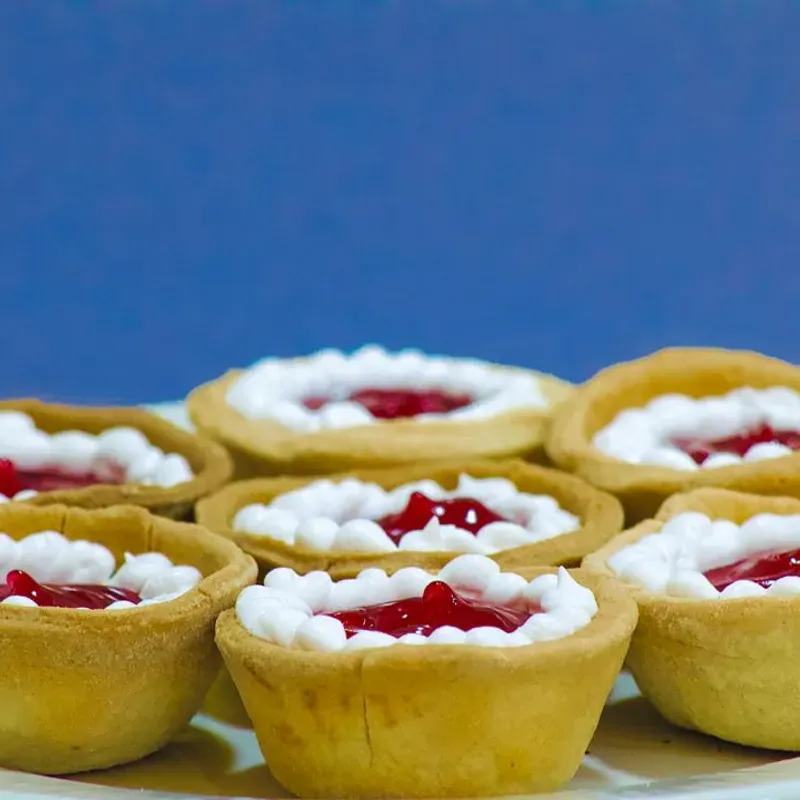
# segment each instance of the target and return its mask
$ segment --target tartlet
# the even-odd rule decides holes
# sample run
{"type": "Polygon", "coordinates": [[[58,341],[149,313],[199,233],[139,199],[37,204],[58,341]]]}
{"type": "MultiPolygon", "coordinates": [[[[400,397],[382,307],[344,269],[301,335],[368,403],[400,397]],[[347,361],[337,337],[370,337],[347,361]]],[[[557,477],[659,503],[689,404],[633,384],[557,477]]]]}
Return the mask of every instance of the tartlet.
{"type": "MultiPolygon", "coordinates": [[[[636,619],[636,606],[613,581],[566,570],[538,569],[520,575],[497,574],[498,566],[484,556],[461,556],[436,576],[411,568],[389,577],[375,569],[334,585],[325,599],[324,572],[304,576],[295,596],[286,591],[298,577],[289,570],[278,570],[267,578],[268,588],[251,586],[217,622],[217,641],[250,716],[265,759],[277,780],[300,797],[451,797],[517,795],[552,790],[570,780],[578,768],[625,654],[636,619]],[[368,597],[383,594],[424,614],[439,593],[465,595],[466,584],[480,605],[492,592],[506,608],[512,604],[512,595],[489,582],[503,578],[549,611],[532,617],[517,630],[464,626],[460,629],[431,622],[426,633],[387,634],[344,629],[360,623],[337,621],[327,607],[334,603],[345,614],[362,600],[358,583],[368,585],[368,597]],[[558,615],[557,630],[534,619],[558,615]],[[474,570],[472,580],[464,580],[465,565],[474,570]],[[547,596],[544,584],[562,597],[547,596]],[[404,584],[396,592],[391,582],[404,584]]],[[[386,609],[371,599],[364,611],[386,609]]]]}
{"type": "Polygon", "coordinates": [[[265,360],[246,370],[235,370],[192,391],[187,402],[190,417],[199,430],[225,446],[233,456],[237,478],[287,474],[324,474],[359,468],[374,468],[452,458],[541,457],[544,435],[553,410],[572,392],[571,384],[537,372],[464,359],[445,359],[407,350],[394,355],[376,347],[367,347],[346,356],[336,351],[322,351],[306,358],[265,360]]]}
{"type": "Polygon", "coordinates": [[[32,399],[0,400],[0,484],[5,484],[5,468],[17,465],[34,468],[40,492],[24,491],[9,498],[35,505],[56,503],[87,508],[98,508],[124,504],[138,505],[160,515],[180,519],[189,516],[197,500],[222,486],[231,478],[232,462],[224,448],[209,439],[184,431],[155,415],[138,408],[118,407],[85,407],[46,403],[32,399]],[[73,480],[73,468],[90,477],[84,482],[73,480]],[[64,487],[53,489],[53,466],[64,487]],[[124,463],[127,456],[135,459],[131,464],[124,463]]]}
{"type": "Polygon", "coordinates": [[[744,745],[777,750],[800,751],[796,673],[800,667],[800,541],[800,499],[768,497],[716,489],[700,489],[669,499],[655,517],[630,529],[584,560],[584,569],[602,577],[615,576],[637,602],[640,618],[626,661],[641,690],[667,720],[676,725],[744,745]],[[787,578],[775,569],[775,553],[786,553],[788,548],[793,552],[787,578]],[[765,588],[757,574],[772,574],[765,588]]]}
{"type": "MultiPolygon", "coordinates": [[[[183,566],[178,572],[195,574],[194,586],[140,607],[97,610],[19,606],[25,601],[13,597],[0,603],[0,634],[4,643],[0,655],[0,766],[47,774],[63,774],[103,768],[140,759],[165,745],[195,714],[221,665],[212,637],[215,619],[257,575],[254,562],[231,543],[196,525],[168,520],[131,505],[92,511],[58,505],[39,507],[16,503],[0,507],[0,529],[15,541],[45,530],[50,538],[85,540],[72,579],[87,575],[87,549],[106,551],[130,572],[132,559],[124,554],[154,551],[183,566]]],[[[45,548],[41,542],[26,549],[26,569],[45,568],[46,558],[57,560],[46,569],[65,567],[53,554],[51,541],[45,548]]],[[[15,545],[4,538],[5,555],[15,545]]]]}
{"type": "MultiPolygon", "coordinates": [[[[428,569],[440,568],[464,551],[452,548],[438,551],[394,548],[390,550],[339,545],[335,549],[312,546],[304,540],[279,540],[277,529],[254,533],[238,529],[237,520],[242,510],[255,504],[269,504],[285,494],[324,485],[329,496],[334,489],[368,487],[380,496],[384,489],[389,501],[393,492],[405,491],[395,509],[405,504],[404,498],[412,488],[422,489],[432,481],[440,488],[452,491],[468,477],[476,489],[483,480],[489,484],[501,481],[524,496],[535,495],[554,509],[554,513],[574,519],[574,526],[559,534],[557,529],[539,540],[517,546],[512,539],[508,547],[491,552],[491,557],[505,569],[543,565],[573,565],[622,529],[623,511],[617,500],[571,475],[520,461],[477,461],[436,463],[335,475],[320,479],[304,477],[264,478],[233,483],[198,503],[195,514],[198,522],[234,541],[255,558],[262,572],[282,565],[303,572],[326,570],[336,577],[351,577],[366,567],[377,567],[392,571],[407,566],[419,566],[428,569]]],[[[307,515],[313,510],[308,501],[297,497],[307,515]]],[[[500,509],[489,501],[490,511],[500,509]]]]}
{"type": "Polygon", "coordinates": [[[546,445],[548,454],[558,467],[575,473],[622,500],[629,524],[652,516],[668,496],[696,488],[716,487],[767,495],[797,494],[800,466],[800,382],[800,367],[756,353],[705,348],[665,349],[647,357],[609,367],[587,382],[562,406],[552,424],[546,445]]]}

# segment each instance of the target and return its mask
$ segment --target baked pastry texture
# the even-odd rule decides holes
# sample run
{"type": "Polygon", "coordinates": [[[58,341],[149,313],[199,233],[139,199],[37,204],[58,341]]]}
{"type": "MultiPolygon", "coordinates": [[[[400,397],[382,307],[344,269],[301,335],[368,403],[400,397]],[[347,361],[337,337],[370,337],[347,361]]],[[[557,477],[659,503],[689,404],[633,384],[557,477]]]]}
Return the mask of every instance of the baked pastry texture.
{"type": "MultiPolygon", "coordinates": [[[[196,574],[194,588],[134,607],[100,610],[37,606],[29,600],[9,598],[0,605],[0,767],[49,774],[64,774],[104,768],[140,759],[164,746],[193,716],[221,666],[212,637],[217,614],[232,605],[238,593],[256,577],[254,562],[229,542],[196,525],[171,521],[130,505],[93,511],[57,505],[38,507],[14,502],[0,507],[0,529],[17,542],[37,532],[48,531],[48,539],[82,540],[77,575],[86,575],[87,551],[107,548],[119,564],[132,568],[129,553],[156,552],[183,566],[175,574],[196,574]]],[[[42,542],[26,550],[27,568],[34,571],[39,560],[47,558],[49,548],[36,550],[42,542]]],[[[3,536],[3,559],[15,544],[3,536]]],[[[55,562],[49,568],[64,568],[55,562]]]]}
{"type": "Polygon", "coordinates": [[[800,499],[768,497],[716,489],[700,489],[670,498],[654,517],[623,533],[583,561],[585,569],[599,576],[617,578],[639,605],[639,623],[626,661],[641,690],[667,720],[676,725],[744,745],[777,750],[800,751],[796,674],[800,666],[800,581],[797,556],[800,545],[800,499]],[[652,559],[657,548],[662,554],[652,559]]]}
{"type": "Polygon", "coordinates": [[[665,349],[647,357],[606,368],[577,390],[556,415],[545,448],[556,465],[621,498],[629,524],[651,517],[668,496],[702,487],[717,487],[768,495],[795,494],[798,490],[800,433],[800,367],[752,352],[702,348],[665,349]]]}
{"type": "Polygon", "coordinates": [[[286,569],[268,575],[267,587],[250,587],[217,622],[217,642],[239,690],[270,769],[279,782],[300,797],[483,797],[553,790],[570,780],[577,770],[624,657],[636,619],[635,604],[615,582],[578,571],[539,569],[518,576],[484,570],[494,564],[484,556],[466,555],[433,576],[414,569],[401,570],[390,578],[375,569],[326,590],[323,572],[305,576],[296,587],[293,610],[277,605],[299,576],[286,569]],[[429,595],[462,588],[469,565],[476,566],[471,597],[499,596],[500,582],[516,586],[500,604],[513,604],[512,594],[526,592],[529,600],[551,608],[540,625],[535,615],[517,632],[505,633],[495,628],[440,627],[427,634],[404,634],[400,639],[378,631],[346,633],[325,605],[349,608],[364,601],[358,583],[370,584],[372,595],[385,585],[392,597],[423,597],[411,603],[426,605],[429,595]],[[541,594],[543,583],[561,598],[541,594]],[[530,626],[533,643],[520,632],[530,626]]]}
{"type": "Polygon", "coordinates": [[[427,357],[411,350],[393,355],[378,348],[364,348],[349,356],[329,350],[304,358],[265,361],[247,370],[235,370],[192,391],[187,402],[190,417],[200,431],[224,445],[234,457],[236,478],[289,474],[312,475],[446,459],[541,457],[545,432],[553,411],[573,390],[570,384],[546,374],[470,360],[427,357]],[[391,397],[394,392],[410,397],[391,397]]]}
{"type": "MultiPolygon", "coordinates": [[[[254,479],[233,483],[198,503],[195,514],[198,522],[234,541],[254,557],[263,572],[276,567],[289,567],[301,573],[324,569],[337,578],[351,577],[369,566],[393,571],[410,565],[437,570],[464,551],[459,544],[436,548],[420,539],[419,549],[401,549],[388,543],[387,537],[371,522],[369,534],[381,536],[384,543],[358,542],[362,521],[345,525],[352,518],[374,519],[380,504],[391,500],[390,490],[404,491],[394,509],[409,508],[405,499],[413,488],[434,494],[431,489],[445,489],[459,497],[475,497],[470,488],[495,491],[506,503],[486,502],[492,512],[509,506],[507,495],[510,490],[512,511],[516,492],[543,506],[542,512],[535,511],[533,529],[546,526],[528,540],[522,531],[509,524],[500,525],[499,543],[495,548],[470,551],[488,553],[502,567],[509,570],[536,565],[574,565],[621,530],[624,519],[619,501],[571,475],[520,461],[479,461],[435,463],[337,475],[322,479],[295,477],[254,479]],[[287,511],[264,515],[264,506],[292,492],[312,535],[320,521],[308,491],[317,488],[329,507],[333,498],[336,511],[320,506],[320,514],[332,514],[343,525],[337,533],[349,532],[351,542],[316,546],[312,537],[286,536],[283,518],[287,511]],[[254,511],[260,530],[254,532],[238,521],[243,518],[243,509],[254,511]],[[370,498],[366,504],[357,502],[358,488],[370,498]],[[371,500],[374,508],[371,514],[365,511],[371,500]]],[[[476,535],[460,531],[460,538],[476,543],[476,535]]],[[[431,516],[426,514],[418,524],[426,528],[431,516]]],[[[339,526],[326,519],[321,520],[335,529],[339,526]]],[[[299,528],[294,520],[292,530],[299,528]]]]}
{"type": "Polygon", "coordinates": [[[232,462],[224,448],[209,439],[184,431],[155,415],[138,408],[116,407],[87,407],[52,404],[30,399],[0,401],[0,474],[0,494],[5,486],[5,468],[11,469],[10,482],[16,482],[15,469],[33,469],[38,492],[27,490],[9,498],[35,505],[62,504],[87,508],[98,508],[124,504],[138,505],[163,516],[180,519],[189,516],[197,500],[222,486],[231,478],[232,462]]]}

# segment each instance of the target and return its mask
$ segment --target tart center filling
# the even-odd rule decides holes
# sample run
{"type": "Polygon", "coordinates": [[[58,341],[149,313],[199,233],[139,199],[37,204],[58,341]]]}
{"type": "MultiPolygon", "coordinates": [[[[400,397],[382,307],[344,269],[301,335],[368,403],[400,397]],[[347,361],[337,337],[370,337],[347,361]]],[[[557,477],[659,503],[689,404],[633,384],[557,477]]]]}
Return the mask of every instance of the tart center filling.
{"type": "Polygon", "coordinates": [[[13,596],[30,599],[40,607],[79,608],[94,610],[101,610],[118,601],[126,601],[136,605],[141,602],[141,596],[132,590],[98,584],[49,584],[39,584],[31,575],[21,570],[11,570],[7,575],[5,584],[0,584],[0,601],[13,596]]]}
{"type": "MultiPolygon", "coordinates": [[[[398,389],[364,388],[349,394],[346,399],[363,407],[375,418],[385,420],[411,418],[424,414],[445,414],[466,407],[472,403],[473,398],[467,394],[449,392],[437,389],[418,390],[414,389],[398,389]]],[[[322,396],[305,398],[303,405],[310,410],[318,410],[334,401],[330,398],[322,396]]]]}
{"type": "Polygon", "coordinates": [[[643,406],[624,409],[592,437],[593,446],[613,458],[635,464],[653,465],[680,470],[714,469],[788,456],[800,449],[800,392],[790,388],[778,386],[760,389],[743,386],[722,395],[694,397],[674,393],[656,396],[643,406]]]}
{"type": "Polygon", "coordinates": [[[599,609],[592,590],[577,583],[566,569],[540,575],[529,582],[521,575],[501,572],[497,562],[482,555],[462,555],[451,561],[435,576],[417,567],[402,568],[391,575],[376,567],[362,571],[356,578],[334,582],[326,572],[316,571],[301,575],[286,567],[269,571],[263,585],[244,588],[236,602],[236,615],[243,626],[253,635],[279,645],[327,652],[389,646],[426,645],[472,645],[494,647],[523,647],[535,642],[563,638],[589,624],[599,609]]]}
{"type": "Polygon", "coordinates": [[[404,509],[397,513],[384,516],[375,521],[381,527],[395,544],[399,543],[406,534],[424,529],[434,517],[442,524],[455,526],[476,535],[480,530],[491,523],[508,521],[506,519],[488,508],[480,502],[471,498],[459,498],[433,500],[420,491],[412,492],[404,509]]]}
{"type": "Polygon", "coordinates": [[[38,469],[19,469],[10,459],[0,459],[0,493],[9,498],[22,491],[45,492],[66,489],[76,489],[98,484],[121,484],[125,482],[125,469],[117,464],[109,463],[105,465],[102,474],[94,470],[82,471],[74,471],[61,467],[50,467],[38,469]]]}
{"type": "Polygon", "coordinates": [[[800,432],[792,430],[777,430],[768,424],[763,424],[748,430],[725,437],[713,439],[706,439],[701,437],[689,438],[677,438],[673,440],[673,444],[692,458],[696,464],[702,465],[714,454],[722,453],[735,455],[743,459],[754,446],[762,444],[779,444],[794,451],[800,449],[800,432]]]}
{"type": "Polygon", "coordinates": [[[495,627],[509,634],[518,629],[534,614],[542,609],[520,605],[515,607],[482,601],[460,594],[443,581],[437,580],[428,584],[421,597],[416,597],[344,611],[333,612],[327,615],[341,621],[348,639],[362,631],[377,631],[398,638],[406,634],[416,634],[427,636],[439,628],[449,626],[465,632],[482,627],[495,627]]]}
{"type": "Polygon", "coordinates": [[[735,582],[745,580],[750,581],[761,586],[765,589],[769,589],[774,583],[782,578],[800,575],[800,548],[789,551],[775,551],[753,555],[727,565],[707,571],[703,574],[718,591],[722,591],[735,582]]]}
{"type": "Polygon", "coordinates": [[[80,489],[98,484],[118,485],[131,483],[169,488],[193,479],[194,473],[186,457],[178,453],[168,453],[150,442],[142,431],[128,426],[110,427],[96,434],[81,430],[62,430],[51,433],[38,428],[35,420],[25,412],[5,410],[0,412],[0,503],[10,499],[24,500],[39,493],[63,489],[80,489]]]}
{"type": "Polygon", "coordinates": [[[488,554],[545,540],[578,530],[582,524],[580,518],[562,508],[554,497],[527,493],[506,478],[474,478],[462,473],[455,488],[447,489],[432,480],[422,480],[387,489],[377,484],[350,478],[337,482],[321,479],[273,498],[269,504],[253,503],[238,509],[232,522],[234,530],[317,551],[343,551],[373,553],[398,551],[457,552],[488,554]]]}
{"type": "Polygon", "coordinates": [[[102,544],[84,540],[72,540],[55,531],[40,531],[16,540],[0,532],[0,606],[49,607],[115,611],[165,602],[177,598],[194,588],[203,578],[199,570],[190,565],[176,565],[164,553],[148,552],[137,555],[126,553],[118,566],[115,554],[102,544]]]}
{"type": "Polygon", "coordinates": [[[298,359],[264,359],[237,377],[226,390],[226,403],[248,419],[271,420],[293,431],[306,434],[327,430],[337,430],[404,419],[425,423],[444,420],[472,421],[492,418],[515,410],[545,408],[550,404],[537,376],[522,369],[509,368],[469,359],[453,359],[426,355],[412,350],[390,353],[382,348],[367,346],[349,355],[329,350],[298,359]]]}
{"type": "Polygon", "coordinates": [[[713,600],[768,596],[800,596],[800,514],[757,513],[739,524],[730,519],[714,518],[696,511],[684,511],[668,519],[658,532],[650,533],[612,554],[607,561],[608,567],[623,580],[636,584],[650,592],[674,596],[713,600]]]}
{"type": "Polygon", "coordinates": [[[361,631],[375,631],[399,638],[408,633],[416,633],[427,637],[438,628],[449,626],[465,632],[477,628],[492,627],[510,633],[520,627],[541,608],[503,606],[497,603],[489,603],[462,595],[452,589],[443,581],[432,581],[425,589],[421,596],[345,611],[339,611],[328,615],[342,623],[348,639],[361,631]]]}

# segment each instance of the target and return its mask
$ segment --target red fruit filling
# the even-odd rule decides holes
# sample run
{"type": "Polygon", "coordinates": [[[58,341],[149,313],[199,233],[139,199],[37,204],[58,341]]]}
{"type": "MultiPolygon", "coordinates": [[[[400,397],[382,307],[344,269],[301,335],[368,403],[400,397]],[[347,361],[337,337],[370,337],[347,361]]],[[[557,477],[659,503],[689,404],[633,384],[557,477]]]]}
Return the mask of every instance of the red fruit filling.
{"type": "Polygon", "coordinates": [[[516,607],[487,603],[460,595],[442,581],[433,581],[426,588],[422,596],[352,610],[335,612],[328,615],[341,621],[349,638],[361,631],[378,631],[398,638],[408,632],[427,636],[439,627],[450,626],[466,631],[485,626],[495,627],[507,632],[514,631],[533,615],[542,611],[538,606],[532,607],[528,605],[516,607]]]}
{"type": "Polygon", "coordinates": [[[739,580],[746,580],[754,582],[768,589],[774,582],[784,577],[800,575],[800,548],[786,552],[775,552],[763,553],[748,557],[732,564],[717,568],[704,573],[706,577],[718,591],[722,591],[728,586],[739,580]]]}
{"type": "Polygon", "coordinates": [[[135,604],[142,602],[140,596],[131,590],[95,584],[39,584],[27,572],[12,569],[7,575],[5,584],[0,584],[0,601],[12,596],[21,596],[34,600],[39,607],[82,608],[97,610],[103,609],[117,601],[128,601],[135,604]]]}
{"type": "Polygon", "coordinates": [[[396,544],[409,532],[423,529],[436,516],[442,524],[453,525],[475,534],[488,524],[507,520],[489,509],[479,502],[470,498],[457,498],[446,500],[433,500],[420,492],[412,492],[405,508],[398,513],[385,516],[375,521],[396,544]]]}
{"type": "MultiPolygon", "coordinates": [[[[470,404],[473,400],[469,395],[451,393],[440,390],[387,389],[367,388],[351,393],[346,399],[361,405],[369,411],[373,417],[380,419],[391,419],[410,418],[418,415],[433,413],[442,414],[457,410],[470,404]]],[[[311,397],[304,400],[305,407],[311,410],[318,410],[332,400],[326,397],[311,397]]]]}
{"type": "Polygon", "coordinates": [[[770,426],[765,424],[753,429],[733,436],[711,440],[707,440],[700,438],[674,440],[674,444],[689,455],[700,466],[714,453],[730,453],[742,457],[755,445],[763,443],[780,443],[794,450],[800,450],[800,432],[794,431],[775,430],[770,426]]]}
{"type": "Polygon", "coordinates": [[[105,464],[103,475],[92,471],[78,473],[55,467],[36,470],[20,470],[9,459],[0,459],[0,492],[7,497],[12,497],[21,490],[34,490],[38,492],[44,492],[62,489],[75,489],[97,484],[121,484],[125,482],[125,471],[121,466],[114,464],[105,464]]]}

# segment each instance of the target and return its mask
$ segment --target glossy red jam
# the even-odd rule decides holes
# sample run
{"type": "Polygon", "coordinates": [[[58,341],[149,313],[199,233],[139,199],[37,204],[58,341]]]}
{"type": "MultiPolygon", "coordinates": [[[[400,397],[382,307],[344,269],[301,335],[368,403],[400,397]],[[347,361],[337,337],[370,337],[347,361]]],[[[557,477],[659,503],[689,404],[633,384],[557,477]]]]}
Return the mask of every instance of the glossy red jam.
{"type": "Polygon", "coordinates": [[[492,511],[476,500],[468,498],[456,498],[445,500],[433,500],[420,492],[412,492],[404,509],[395,514],[384,516],[376,521],[396,544],[409,532],[423,529],[436,516],[442,524],[457,526],[474,534],[490,523],[506,521],[503,517],[492,511]]]}
{"type": "MultiPolygon", "coordinates": [[[[424,414],[436,413],[441,414],[457,410],[471,404],[472,398],[468,395],[451,393],[439,390],[388,389],[368,388],[350,394],[346,399],[361,405],[369,411],[373,417],[380,419],[392,419],[409,418],[424,414]]],[[[304,405],[311,410],[317,410],[331,401],[327,397],[311,397],[304,400],[304,405]]]]}
{"type": "Polygon", "coordinates": [[[12,497],[18,492],[24,490],[34,490],[38,492],[44,492],[62,489],[75,489],[97,484],[121,484],[126,480],[123,468],[117,465],[107,465],[103,476],[93,472],[74,473],[57,467],[38,470],[20,470],[9,460],[0,458],[0,492],[7,497],[12,497]]]}
{"type": "Polygon", "coordinates": [[[674,444],[693,458],[698,465],[702,465],[711,454],[718,453],[730,453],[742,457],[755,445],[765,443],[780,443],[794,450],[800,450],[800,432],[794,431],[775,430],[768,425],[763,425],[757,428],[733,436],[711,440],[705,440],[700,438],[690,439],[676,439],[674,444]]]}
{"type": "Polygon", "coordinates": [[[103,609],[117,601],[128,601],[137,605],[141,600],[140,596],[131,590],[95,584],[39,584],[28,573],[18,570],[13,570],[8,573],[5,584],[0,584],[0,601],[12,596],[19,596],[31,599],[40,607],[81,608],[97,610],[103,609]]]}
{"type": "Polygon", "coordinates": [[[781,578],[791,576],[800,576],[800,548],[786,552],[771,552],[758,554],[728,565],[708,571],[705,576],[717,590],[721,591],[733,583],[740,580],[747,580],[758,584],[765,588],[769,588],[773,583],[781,578]]]}
{"type": "Polygon", "coordinates": [[[346,611],[335,612],[329,615],[341,621],[349,638],[361,631],[378,631],[398,638],[404,634],[413,633],[427,636],[439,627],[450,626],[466,631],[485,626],[495,627],[507,632],[515,631],[529,618],[541,610],[537,607],[515,607],[486,603],[460,595],[442,581],[434,581],[428,585],[421,597],[408,599],[346,611]]]}

